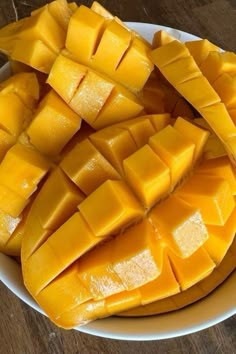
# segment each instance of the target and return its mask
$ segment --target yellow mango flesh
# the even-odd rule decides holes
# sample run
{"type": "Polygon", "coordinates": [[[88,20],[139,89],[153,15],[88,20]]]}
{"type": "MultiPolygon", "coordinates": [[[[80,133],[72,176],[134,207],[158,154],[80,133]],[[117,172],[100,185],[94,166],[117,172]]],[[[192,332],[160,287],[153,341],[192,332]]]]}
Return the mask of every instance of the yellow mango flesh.
{"type": "Polygon", "coordinates": [[[116,181],[108,180],[104,183],[90,195],[79,205],[79,209],[82,215],[90,226],[96,236],[105,236],[116,231],[119,228],[142,218],[143,214],[143,210],[137,199],[134,196],[123,181],[116,181]],[[107,201],[101,205],[101,200],[107,201]]]}
{"type": "Polygon", "coordinates": [[[0,162],[2,161],[4,157],[7,152],[14,144],[16,140],[16,138],[8,133],[4,130],[0,129],[0,162]]]}
{"type": "Polygon", "coordinates": [[[149,121],[149,116],[142,116],[144,117],[140,117],[120,123],[117,126],[121,128],[129,131],[133,138],[138,148],[140,148],[146,144],[147,144],[150,137],[151,136],[155,134],[155,130],[150,120],[149,121]]]}
{"type": "Polygon", "coordinates": [[[169,253],[170,261],[172,265],[177,279],[180,284],[182,291],[192,286],[204,278],[211,273],[215,266],[215,264],[205,249],[201,247],[189,257],[184,259],[181,258],[172,253],[169,253]]]}
{"type": "Polygon", "coordinates": [[[127,290],[131,290],[139,287],[158,277],[162,270],[163,250],[161,243],[156,238],[155,231],[146,218],[143,221],[129,228],[121,235],[111,241],[113,243],[112,248],[112,265],[114,270],[118,275],[127,290]],[[128,246],[132,244],[132,249],[128,246]]]}
{"type": "Polygon", "coordinates": [[[154,49],[167,44],[175,40],[175,37],[172,36],[168,33],[165,31],[161,30],[156,32],[155,33],[153,37],[152,44],[152,48],[154,49]]]}
{"type": "Polygon", "coordinates": [[[91,194],[95,190],[103,183],[108,179],[116,180],[121,178],[118,173],[113,167],[103,156],[88,139],[84,139],[84,140],[77,144],[66,156],[62,161],[60,165],[63,170],[76,185],[87,195],[91,194]]]}
{"type": "Polygon", "coordinates": [[[214,52],[210,52],[206,59],[201,64],[200,68],[203,74],[208,80],[210,83],[214,83],[214,82],[221,74],[229,72],[230,73],[236,73],[236,57],[235,53],[231,52],[221,52],[212,51],[214,52]]]}
{"type": "Polygon", "coordinates": [[[91,296],[90,292],[84,287],[79,278],[78,273],[78,267],[75,262],[73,265],[69,267],[56,278],[44,289],[36,296],[36,300],[41,307],[44,308],[51,318],[57,318],[61,314],[66,311],[75,306],[81,304],[90,300],[91,296]],[[63,302],[61,301],[63,297],[63,302]]]}
{"type": "Polygon", "coordinates": [[[127,309],[131,309],[131,308],[139,306],[141,303],[141,297],[139,289],[133,289],[135,290],[128,291],[124,291],[114,295],[110,296],[105,299],[105,305],[108,313],[111,315],[115,313],[118,313],[127,309]]]}
{"type": "Polygon", "coordinates": [[[235,207],[224,226],[207,225],[207,229],[208,231],[209,237],[205,244],[204,243],[204,247],[207,251],[216,264],[219,265],[223,259],[231,245],[234,239],[234,236],[236,231],[235,218],[236,214],[236,210],[235,207]]]}
{"type": "Polygon", "coordinates": [[[95,146],[114,167],[119,173],[119,174],[123,175],[123,160],[137,150],[135,142],[129,132],[125,130],[114,127],[113,129],[107,128],[99,131],[91,135],[90,138],[91,141],[95,146]]]}
{"type": "Polygon", "coordinates": [[[209,176],[201,175],[192,175],[187,182],[176,192],[176,195],[192,205],[193,206],[198,207],[202,215],[203,219],[206,224],[215,225],[224,225],[234,208],[235,204],[230,185],[228,181],[218,177],[209,176]]]}
{"type": "Polygon", "coordinates": [[[188,49],[190,53],[193,57],[197,65],[200,66],[205,60],[208,56],[210,52],[215,51],[219,52],[219,48],[217,46],[206,39],[201,39],[203,40],[199,40],[189,41],[185,43],[185,44],[188,49]]]}
{"type": "Polygon", "coordinates": [[[1,227],[0,232],[0,249],[4,251],[5,246],[11,237],[17,227],[21,221],[22,220],[22,216],[16,217],[17,218],[12,217],[6,213],[1,210],[0,211],[0,223],[1,227]]]}
{"type": "Polygon", "coordinates": [[[64,56],[61,53],[56,59],[53,65],[48,77],[47,82],[51,87],[57,91],[57,92],[63,99],[67,103],[69,103],[73,97],[80,83],[85,76],[87,72],[87,68],[64,56]]]}
{"type": "Polygon", "coordinates": [[[173,295],[180,292],[180,288],[179,284],[176,279],[169,260],[166,254],[163,258],[163,262],[161,274],[155,279],[144,285],[139,288],[139,290],[141,297],[141,305],[145,305],[153,302],[173,295]]]}
{"type": "Polygon", "coordinates": [[[123,161],[124,169],[126,178],[129,184],[141,201],[144,206],[149,208],[155,203],[162,197],[167,194],[170,189],[170,170],[165,164],[158,156],[150,147],[149,145],[145,145],[140,149],[131,155],[123,161]]]}
{"type": "Polygon", "coordinates": [[[195,148],[193,157],[193,161],[195,161],[199,159],[199,158],[202,154],[204,147],[209,136],[209,132],[200,128],[184,119],[180,117],[178,117],[173,127],[187,138],[191,140],[195,144],[195,148]]]}
{"type": "Polygon", "coordinates": [[[229,110],[232,108],[236,108],[236,72],[234,76],[232,76],[227,73],[223,73],[223,74],[219,76],[217,80],[216,79],[212,85],[213,87],[220,97],[222,101],[229,110]]]}
{"type": "Polygon", "coordinates": [[[67,106],[63,100],[52,90],[51,90],[41,103],[38,110],[36,112],[32,122],[27,130],[31,143],[41,152],[49,156],[54,156],[58,155],[66,144],[79,129],[81,124],[81,118],[67,106]]]}
{"type": "Polygon", "coordinates": [[[164,113],[162,114],[152,114],[145,116],[149,119],[153,126],[156,132],[157,132],[161,130],[166,127],[166,126],[170,124],[170,114],[168,113],[164,113]]]}
{"type": "Polygon", "coordinates": [[[231,163],[228,157],[227,156],[223,156],[221,157],[215,158],[210,161],[205,161],[200,164],[196,169],[196,173],[204,174],[205,175],[219,177],[228,181],[230,185],[232,193],[234,196],[236,193],[236,177],[231,163]]]}
{"type": "Polygon", "coordinates": [[[186,172],[192,162],[193,158],[194,151],[195,145],[187,138],[186,138],[181,134],[174,128],[169,125],[163,129],[159,132],[152,136],[149,140],[149,144],[154,151],[163,161],[170,169],[171,175],[171,182],[172,186],[176,185],[176,184],[186,172]]]}
{"type": "Polygon", "coordinates": [[[170,248],[179,256],[183,258],[191,256],[208,238],[207,230],[197,207],[193,207],[185,202],[173,196],[172,196],[154,207],[149,214],[150,219],[157,231],[157,232],[164,242],[170,248]]]}

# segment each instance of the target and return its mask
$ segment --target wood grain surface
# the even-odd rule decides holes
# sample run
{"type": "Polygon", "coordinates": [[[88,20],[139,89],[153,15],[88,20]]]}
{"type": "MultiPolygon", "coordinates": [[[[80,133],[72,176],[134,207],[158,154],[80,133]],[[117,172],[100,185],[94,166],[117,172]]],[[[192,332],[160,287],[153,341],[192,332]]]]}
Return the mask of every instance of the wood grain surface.
{"type": "MultiPolygon", "coordinates": [[[[124,354],[129,353],[152,354],[156,353],[171,354],[236,354],[236,316],[230,318],[222,323],[211,328],[194,334],[173,339],[148,342],[119,341],[95,337],[74,331],[66,331],[56,327],[46,318],[27,306],[12,294],[4,285],[0,283],[0,354],[124,354]]],[[[236,51],[236,0],[230,0],[107,0],[100,0],[102,4],[113,13],[120,17],[125,21],[129,21],[155,23],[175,28],[192,33],[201,37],[207,38],[223,48],[229,50],[236,51]]],[[[29,15],[32,10],[46,3],[46,0],[0,0],[0,27],[5,25],[14,20],[29,15]]],[[[93,2],[83,0],[82,4],[89,5],[93,2]]],[[[0,66],[4,63],[5,58],[0,58],[0,66]]]]}

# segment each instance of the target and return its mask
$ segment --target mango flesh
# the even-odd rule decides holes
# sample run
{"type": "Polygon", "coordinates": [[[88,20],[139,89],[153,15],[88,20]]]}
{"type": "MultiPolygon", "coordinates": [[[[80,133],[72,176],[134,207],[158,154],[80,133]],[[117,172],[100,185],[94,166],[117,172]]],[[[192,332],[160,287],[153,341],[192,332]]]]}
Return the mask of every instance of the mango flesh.
{"type": "MultiPolygon", "coordinates": [[[[181,292],[165,307],[188,302],[188,295],[181,290],[187,289],[210,273],[215,266],[213,259],[220,266],[226,254],[232,256],[229,246],[233,244],[234,174],[227,163],[216,164],[204,172],[204,178],[209,181],[216,175],[211,193],[204,195],[214,216],[209,225],[198,209],[193,203],[185,203],[181,194],[189,182],[188,171],[202,180],[191,167],[206,154],[205,145],[209,133],[180,118],[176,121],[164,112],[170,112],[174,118],[180,115],[192,119],[193,111],[183,98],[156,72],[153,76],[155,82],[160,81],[159,94],[160,101],[155,107],[155,84],[149,82],[146,88],[150,102],[143,104],[135,95],[145,83],[152,70],[153,65],[148,56],[150,47],[142,38],[126,29],[120,21],[97,6],[99,16],[92,16],[90,10],[82,7],[94,25],[92,17],[101,20],[102,26],[98,31],[91,25],[91,38],[80,48],[86,51],[89,45],[94,52],[94,63],[90,57],[86,67],[77,62],[74,55],[63,49],[55,64],[48,81],[67,104],[84,118],[97,130],[116,122],[116,127],[90,135],[87,131],[79,133],[73,125],[73,117],[77,117],[54,92],[47,95],[33,119],[27,113],[15,137],[24,149],[31,151],[32,157],[18,150],[12,161],[21,160],[33,165],[31,177],[22,172],[15,184],[13,176],[9,181],[6,176],[13,163],[5,163],[5,153],[15,141],[9,142],[3,155],[3,162],[0,166],[1,176],[2,208],[6,208],[6,197],[11,200],[3,214],[18,222],[15,228],[9,229],[7,221],[2,238],[4,252],[18,252],[23,238],[22,255],[25,283],[33,295],[56,323],[67,328],[153,301],[181,292]],[[153,113],[163,114],[143,117],[126,121],[140,114],[143,108],[153,107],[153,113]],[[66,131],[58,116],[62,112],[71,125],[66,131]],[[49,155],[54,164],[53,168],[47,163],[43,165],[44,154],[49,155]],[[108,43],[116,38],[117,44],[112,51],[108,43]],[[218,181],[225,173],[227,177],[226,184],[218,181]],[[171,198],[167,194],[180,184],[171,198]],[[211,252],[217,243],[220,253],[211,252]],[[24,129],[29,126],[30,142],[24,129]],[[125,180],[125,176],[129,181],[137,199],[125,180]],[[32,188],[20,189],[25,182],[32,188]],[[49,178],[42,180],[50,167],[49,178]],[[51,103],[47,96],[58,98],[51,103]],[[126,86],[129,90],[118,85],[116,80],[126,86]],[[93,88],[93,99],[87,102],[93,88]],[[106,51],[107,66],[102,56],[106,51]],[[55,113],[46,116],[52,107],[55,113]],[[223,193],[226,199],[225,204],[221,202],[223,193]],[[60,296],[66,299],[62,306],[60,296]],[[42,153],[37,152],[32,145],[36,146],[42,153]],[[156,183],[154,195],[151,188],[156,183]],[[47,123],[48,119],[51,125],[50,132],[47,123]],[[84,161],[80,160],[79,153],[84,157],[84,161]],[[56,140],[51,139],[54,131],[56,140]],[[63,159],[59,167],[54,167],[63,159]],[[170,224],[170,212],[173,219],[170,224]]],[[[234,133],[227,111],[214,91],[208,90],[209,86],[186,49],[167,35],[168,48],[175,57],[169,60],[167,51],[163,57],[162,73],[181,91],[192,89],[192,97],[188,100],[198,106],[198,110],[208,117],[208,121],[234,151],[235,146],[234,133]],[[213,115],[226,117],[226,124],[214,122],[213,115]]],[[[12,41],[12,51],[28,63],[48,73],[55,59],[61,37],[54,42],[51,34],[43,41],[49,30],[57,26],[66,32],[70,21],[71,12],[65,1],[58,0],[34,13],[22,29],[22,37],[12,41]],[[39,57],[36,49],[43,48],[39,57]],[[27,50],[22,52],[23,43],[27,50]],[[45,18],[49,21],[47,29],[45,18]]],[[[32,95],[27,96],[22,88],[27,82],[26,77],[6,84],[1,93],[5,95],[14,93],[30,111],[35,108],[38,98],[36,81],[31,79],[32,95]]],[[[196,199],[204,191],[196,185],[192,190],[184,194],[184,198],[196,199]]],[[[205,57],[211,45],[201,43],[205,57]]],[[[234,67],[225,61],[223,70],[234,67]]],[[[75,5],[72,10],[77,14],[81,12],[75,5]]],[[[194,294],[201,294],[205,291],[199,288],[194,294]]],[[[12,34],[16,33],[17,25],[12,27],[12,34]]],[[[234,101],[228,97],[230,108],[234,101]]],[[[165,43],[158,43],[159,49],[165,43]]],[[[84,29],[88,24],[83,20],[84,29]]]]}

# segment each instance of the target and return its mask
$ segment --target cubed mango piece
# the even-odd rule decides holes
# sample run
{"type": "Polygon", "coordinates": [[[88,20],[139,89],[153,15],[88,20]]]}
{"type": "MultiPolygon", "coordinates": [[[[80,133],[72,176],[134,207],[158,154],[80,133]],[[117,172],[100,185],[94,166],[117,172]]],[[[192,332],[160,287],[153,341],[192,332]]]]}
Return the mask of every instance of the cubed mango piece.
{"type": "Polygon", "coordinates": [[[192,79],[175,85],[176,88],[179,93],[192,105],[204,116],[200,110],[201,108],[205,108],[206,107],[211,106],[220,102],[220,98],[206,78],[202,75],[199,76],[192,79]]]}
{"type": "Polygon", "coordinates": [[[60,164],[60,165],[63,170],[74,183],[87,195],[91,194],[95,190],[103,183],[108,179],[115,180],[120,179],[120,175],[118,173],[113,167],[103,156],[90,141],[89,139],[85,139],[77,144],[65,157],[60,164]]]}
{"type": "Polygon", "coordinates": [[[179,256],[183,258],[191,256],[208,238],[208,234],[200,212],[198,208],[186,203],[186,202],[175,197],[173,195],[153,208],[149,214],[149,218],[155,227],[159,236],[163,241],[170,248],[179,256]]]}
{"type": "Polygon", "coordinates": [[[81,118],[67,106],[67,105],[52,89],[43,100],[35,114],[32,122],[27,130],[31,143],[42,153],[49,156],[54,156],[58,155],[66,144],[80,128],[81,122],[81,118]]]}
{"type": "Polygon", "coordinates": [[[172,296],[180,292],[180,287],[177,281],[173,271],[169,260],[166,254],[163,258],[163,262],[161,274],[155,279],[144,285],[139,288],[139,291],[141,295],[141,304],[146,305],[153,302],[167,297],[172,296]]]}
{"type": "Polygon", "coordinates": [[[222,52],[212,51],[202,63],[200,67],[201,70],[203,74],[208,80],[212,84],[221,74],[229,72],[230,73],[236,73],[236,54],[232,52],[222,52]]]}
{"type": "Polygon", "coordinates": [[[21,216],[20,217],[20,221],[17,225],[11,236],[7,242],[4,247],[4,253],[8,255],[17,257],[21,257],[22,240],[23,240],[24,229],[25,219],[27,215],[26,210],[30,207],[30,203],[23,212],[21,216]]]}
{"type": "Polygon", "coordinates": [[[85,77],[82,82],[79,86],[69,104],[70,107],[78,114],[88,123],[92,125],[92,124],[97,118],[100,111],[104,105],[111,93],[116,83],[114,83],[100,74],[96,73],[92,71],[88,71],[87,75],[85,77]]]}
{"type": "Polygon", "coordinates": [[[144,41],[140,37],[135,36],[132,41],[127,51],[124,55],[113,76],[112,75],[113,79],[123,85],[129,89],[134,92],[138,92],[142,89],[151,73],[153,70],[154,66],[152,62],[149,57],[150,50],[144,41]]]}
{"type": "Polygon", "coordinates": [[[58,229],[64,222],[76,212],[77,207],[84,198],[85,197],[81,191],[70,180],[64,173],[60,168],[56,168],[50,175],[47,179],[42,187],[38,196],[37,196],[33,206],[34,211],[38,216],[40,222],[43,228],[47,229],[54,230],[58,229]]]}
{"type": "Polygon", "coordinates": [[[197,173],[203,174],[205,175],[219,177],[228,181],[230,185],[232,193],[234,196],[236,193],[236,177],[234,172],[233,167],[228,157],[229,156],[223,156],[221,157],[216,158],[209,160],[211,161],[204,161],[197,167],[196,172],[197,173]]]}
{"type": "Polygon", "coordinates": [[[183,43],[179,42],[178,40],[174,40],[160,47],[153,50],[150,54],[150,56],[153,62],[159,69],[178,60],[182,58],[187,57],[190,55],[188,50],[183,43]]]}
{"type": "Polygon", "coordinates": [[[53,1],[47,5],[50,13],[61,27],[64,31],[67,31],[70,18],[73,12],[72,10],[74,5],[76,5],[76,9],[77,7],[76,3],[72,3],[72,9],[69,3],[66,2],[68,1],[62,0],[53,1]]]}
{"type": "Polygon", "coordinates": [[[152,48],[155,49],[163,46],[166,45],[171,42],[177,39],[165,30],[161,30],[156,32],[155,32],[153,37],[152,44],[152,48]]]}
{"type": "Polygon", "coordinates": [[[135,142],[138,148],[140,148],[147,144],[150,137],[151,136],[155,134],[155,130],[149,118],[149,116],[143,116],[128,120],[118,124],[117,126],[121,128],[129,131],[135,142]]]}
{"type": "Polygon", "coordinates": [[[88,254],[81,258],[78,262],[78,274],[81,281],[88,290],[89,290],[92,295],[94,300],[99,300],[120,292],[125,290],[122,280],[118,276],[113,268],[112,261],[112,249],[114,245],[113,239],[112,241],[108,242],[93,250],[88,254]]]}
{"type": "Polygon", "coordinates": [[[204,147],[203,154],[204,159],[206,160],[213,159],[221,157],[227,156],[227,153],[223,144],[216,134],[211,134],[208,139],[204,147]]]}
{"type": "Polygon", "coordinates": [[[92,297],[90,293],[84,286],[80,280],[78,276],[78,266],[76,262],[64,271],[56,278],[36,296],[36,300],[41,307],[43,308],[47,315],[55,319],[61,315],[64,312],[69,310],[74,307],[90,300],[92,297]]]}
{"type": "Polygon", "coordinates": [[[117,294],[110,296],[105,299],[105,305],[108,312],[111,315],[124,311],[131,308],[139,306],[141,303],[141,297],[139,289],[134,289],[130,291],[123,291],[117,294]]]}
{"type": "Polygon", "coordinates": [[[19,38],[25,40],[40,40],[44,43],[53,51],[57,53],[64,47],[66,36],[65,32],[60,26],[54,18],[49,11],[48,6],[45,6],[45,8],[34,16],[28,17],[20,31],[17,36],[19,38]]]}
{"type": "Polygon", "coordinates": [[[116,232],[120,228],[126,226],[141,219],[144,211],[139,203],[126,184],[122,181],[117,181],[107,180],[83,201],[78,207],[81,213],[93,231],[95,235],[99,237],[108,235],[108,234],[116,232]],[[106,201],[103,203],[100,201],[106,201]]]}
{"type": "Polygon", "coordinates": [[[165,113],[161,114],[155,114],[144,116],[142,117],[145,117],[149,119],[153,126],[156,132],[160,131],[161,130],[166,127],[166,126],[170,124],[170,118],[171,118],[169,113],[165,113]]]}
{"type": "Polygon", "coordinates": [[[111,128],[107,127],[91,135],[90,139],[95,146],[122,176],[123,172],[123,160],[129,156],[137,150],[137,147],[134,140],[128,131],[115,127],[111,128]]]}
{"type": "Polygon", "coordinates": [[[117,68],[125,53],[128,49],[130,45],[132,37],[131,31],[127,29],[123,26],[114,19],[108,22],[104,31],[101,38],[95,53],[92,59],[92,65],[96,70],[101,71],[107,74],[112,76],[114,72],[117,68]]]}
{"type": "Polygon", "coordinates": [[[8,133],[4,130],[0,129],[0,162],[1,162],[9,149],[13,146],[16,141],[16,138],[8,133]]]}
{"type": "Polygon", "coordinates": [[[167,80],[174,86],[198,77],[201,75],[199,68],[194,60],[191,56],[187,56],[187,57],[180,58],[177,60],[171,63],[166,64],[162,69],[162,73],[167,80]]]}
{"type": "Polygon", "coordinates": [[[203,152],[204,147],[208,138],[210,134],[208,131],[200,128],[185,119],[178,117],[173,127],[187,138],[191,140],[194,143],[195,147],[193,158],[193,162],[194,162],[200,158],[203,152]]]}
{"type": "Polygon", "coordinates": [[[152,226],[147,219],[145,219],[139,223],[128,228],[123,234],[119,235],[113,240],[112,253],[112,265],[114,270],[122,281],[126,290],[131,290],[139,287],[158,277],[162,270],[163,256],[163,248],[152,226]]]}
{"type": "Polygon", "coordinates": [[[1,210],[0,211],[0,226],[1,224],[0,233],[0,250],[4,250],[4,248],[7,243],[11,237],[17,227],[21,221],[22,220],[22,216],[19,216],[15,218],[1,210]]]}
{"type": "Polygon", "coordinates": [[[0,184],[7,187],[20,196],[25,199],[29,198],[34,191],[36,190],[39,183],[45,175],[50,167],[50,163],[37,151],[17,143],[8,151],[0,165],[0,184]]]}
{"type": "Polygon", "coordinates": [[[155,203],[160,200],[160,198],[166,195],[170,189],[171,186],[170,181],[170,170],[169,168],[150,147],[149,145],[144,145],[144,146],[124,160],[123,163],[126,178],[129,184],[139,199],[145,207],[150,208],[155,203]]]}
{"type": "Polygon", "coordinates": [[[100,15],[91,10],[87,6],[81,5],[74,13],[70,19],[67,33],[66,42],[66,48],[75,56],[77,60],[83,64],[87,64],[95,53],[97,45],[98,45],[101,35],[104,30],[105,24],[105,19],[100,15]],[[79,37],[77,36],[79,32],[79,37]]]}
{"type": "Polygon", "coordinates": [[[130,119],[139,115],[143,110],[143,103],[133,94],[126,89],[119,85],[116,85],[113,89],[111,93],[98,115],[96,120],[91,124],[94,128],[98,130],[104,127],[123,121],[130,119]]]}
{"type": "Polygon", "coordinates": [[[4,185],[0,185],[0,210],[10,215],[11,217],[16,218],[20,215],[26,206],[29,202],[29,200],[21,196],[6,186],[4,185]]]}
{"type": "Polygon", "coordinates": [[[78,212],[71,217],[38,248],[27,260],[24,264],[24,269],[23,269],[26,285],[35,296],[43,289],[64,270],[98,242],[100,239],[95,237],[89,227],[78,212]],[[33,268],[35,272],[31,272],[33,268]]]}
{"type": "Polygon", "coordinates": [[[40,89],[38,80],[36,74],[31,72],[22,72],[12,76],[0,84],[0,87],[1,93],[5,93],[12,92],[16,94],[29,109],[34,109],[36,104],[39,99],[40,89]]]}
{"type": "Polygon", "coordinates": [[[56,59],[52,67],[48,77],[47,82],[63,99],[68,105],[75,93],[80,83],[86,75],[88,69],[84,66],[68,58],[61,54],[56,58],[56,59]]]}
{"type": "Polygon", "coordinates": [[[188,49],[190,53],[194,59],[197,65],[200,66],[202,63],[207,57],[210,52],[215,51],[219,52],[219,47],[217,47],[217,46],[206,39],[202,39],[200,40],[196,40],[185,42],[185,44],[188,49]]]}
{"type": "Polygon", "coordinates": [[[184,135],[180,133],[172,126],[168,125],[165,128],[158,132],[149,139],[149,145],[154,151],[163,161],[170,169],[171,177],[171,183],[174,188],[177,182],[181,179],[190,168],[192,164],[195,146],[190,139],[185,137],[184,135]]]}
{"type": "Polygon", "coordinates": [[[13,92],[0,92],[0,124],[3,129],[10,134],[16,137],[18,137],[22,131],[24,127],[25,122],[32,116],[32,112],[28,109],[17,95],[13,92]]]}
{"type": "Polygon", "coordinates": [[[202,175],[194,175],[189,178],[183,186],[182,186],[176,191],[175,195],[182,199],[194,207],[199,208],[204,221],[206,224],[215,225],[224,225],[228,219],[234,208],[235,203],[230,186],[229,182],[222,178],[202,175]]]}
{"type": "Polygon", "coordinates": [[[177,279],[180,285],[182,290],[186,290],[203,279],[211,273],[215,267],[215,264],[207,252],[204,248],[205,247],[201,247],[190,256],[184,259],[177,256],[173,253],[169,252],[170,261],[177,279]]]}
{"type": "Polygon", "coordinates": [[[219,76],[217,80],[212,84],[213,87],[220,97],[222,101],[228,109],[232,108],[236,108],[236,72],[234,76],[232,76],[227,73],[223,73],[223,74],[219,76]]]}
{"type": "Polygon", "coordinates": [[[204,247],[207,251],[216,264],[219,265],[224,258],[232,243],[234,239],[236,231],[236,207],[234,209],[224,226],[207,225],[207,229],[209,234],[209,239],[205,242],[204,247]]]}
{"type": "Polygon", "coordinates": [[[12,59],[23,63],[41,72],[48,74],[50,71],[55,60],[57,56],[51,49],[39,39],[32,40],[16,40],[13,51],[12,50],[11,57],[12,59]]]}

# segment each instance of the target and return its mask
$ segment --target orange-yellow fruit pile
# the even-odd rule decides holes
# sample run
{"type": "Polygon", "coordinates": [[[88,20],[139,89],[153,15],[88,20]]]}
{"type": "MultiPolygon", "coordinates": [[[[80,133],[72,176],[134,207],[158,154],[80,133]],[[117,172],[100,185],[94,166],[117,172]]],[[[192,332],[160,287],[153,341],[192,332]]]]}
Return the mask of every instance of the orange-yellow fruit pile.
{"type": "Polygon", "coordinates": [[[0,249],[7,254],[20,257],[25,287],[55,324],[65,328],[71,328],[99,318],[121,313],[131,316],[165,312],[182,307],[206,295],[218,285],[235,269],[236,193],[235,163],[236,159],[236,54],[221,51],[207,40],[181,43],[164,31],[155,33],[152,46],[138,34],[127,27],[98,3],[94,2],[91,8],[62,0],[56,0],[33,12],[31,16],[0,29],[0,50],[8,56],[12,70],[12,76],[0,85],[0,249]]]}

